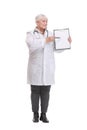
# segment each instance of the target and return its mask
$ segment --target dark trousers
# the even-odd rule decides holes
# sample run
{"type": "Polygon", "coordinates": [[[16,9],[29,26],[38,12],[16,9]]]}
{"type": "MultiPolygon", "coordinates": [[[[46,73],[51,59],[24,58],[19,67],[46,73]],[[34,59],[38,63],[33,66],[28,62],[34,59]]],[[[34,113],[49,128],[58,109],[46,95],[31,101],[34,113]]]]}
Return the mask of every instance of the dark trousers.
{"type": "Polygon", "coordinates": [[[39,110],[39,101],[41,101],[41,112],[46,113],[48,108],[49,100],[49,94],[51,85],[43,86],[31,85],[31,97],[32,111],[34,112],[38,112],[39,110]]]}

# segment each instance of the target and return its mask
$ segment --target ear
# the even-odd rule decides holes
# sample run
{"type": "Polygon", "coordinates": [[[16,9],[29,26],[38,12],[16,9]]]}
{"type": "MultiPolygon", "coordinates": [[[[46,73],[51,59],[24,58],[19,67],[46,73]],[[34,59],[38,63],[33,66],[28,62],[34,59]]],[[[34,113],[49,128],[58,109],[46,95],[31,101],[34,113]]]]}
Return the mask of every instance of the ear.
{"type": "Polygon", "coordinates": [[[38,26],[39,25],[39,21],[36,21],[36,25],[38,26]]]}

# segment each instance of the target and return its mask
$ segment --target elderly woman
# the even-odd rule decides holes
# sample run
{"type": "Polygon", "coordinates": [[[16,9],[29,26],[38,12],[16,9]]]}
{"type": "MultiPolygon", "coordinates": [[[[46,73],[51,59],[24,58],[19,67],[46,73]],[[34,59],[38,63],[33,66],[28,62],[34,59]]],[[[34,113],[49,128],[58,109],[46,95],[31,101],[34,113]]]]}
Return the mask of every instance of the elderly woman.
{"type": "MultiPolygon", "coordinates": [[[[54,36],[52,36],[52,33],[47,30],[47,24],[48,20],[46,16],[42,14],[41,14],[35,17],[36,24],[36,28],[32,31],[28,32],[27,35],[26,41],[29,49],[29,58],[27,74],[27,82],[30,84],[31,88],[31,96],[32,110],[34,114],[33,121],[34,122],[39,122],[39,101],[41,101],[41,111],[40,120],[46,123],[48,123],[49,122],[46,116],[46,113],[48,108],[49,100],[49,96],[51,85],[54,84],[54,77],[55,69],[54,52],[54,36]]],[[[71,44],[71,40],[69,37],[69,41],[71,44]]]]}

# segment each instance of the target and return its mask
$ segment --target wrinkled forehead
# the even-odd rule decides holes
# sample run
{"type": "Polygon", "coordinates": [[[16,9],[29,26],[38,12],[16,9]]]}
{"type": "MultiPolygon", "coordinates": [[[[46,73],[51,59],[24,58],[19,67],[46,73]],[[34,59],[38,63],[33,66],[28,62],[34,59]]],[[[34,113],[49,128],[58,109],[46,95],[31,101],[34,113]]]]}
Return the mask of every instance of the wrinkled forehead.
{"type": "Polygon", "coordinates": [[[47,21],[48,20],[46,16],[44,15],[40,15],[36,16],[35,20],[36,22],[42,20],[46,20],[47,21]]]}

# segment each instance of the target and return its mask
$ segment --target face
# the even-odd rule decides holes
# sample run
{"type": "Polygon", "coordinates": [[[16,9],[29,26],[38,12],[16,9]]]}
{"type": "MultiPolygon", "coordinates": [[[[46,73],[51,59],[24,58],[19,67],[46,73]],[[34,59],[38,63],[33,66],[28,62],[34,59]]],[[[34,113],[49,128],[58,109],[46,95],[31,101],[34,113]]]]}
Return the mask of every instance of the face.
{"type": "Polygon", "coordinates": [[[47,18],[43,18],[45,17],[42,18],[36,22],[38,28],[42,29],[46,29],[47,27],[47,22],[48,22],[47,18]]]}

